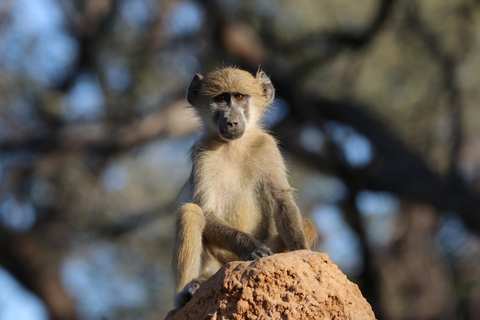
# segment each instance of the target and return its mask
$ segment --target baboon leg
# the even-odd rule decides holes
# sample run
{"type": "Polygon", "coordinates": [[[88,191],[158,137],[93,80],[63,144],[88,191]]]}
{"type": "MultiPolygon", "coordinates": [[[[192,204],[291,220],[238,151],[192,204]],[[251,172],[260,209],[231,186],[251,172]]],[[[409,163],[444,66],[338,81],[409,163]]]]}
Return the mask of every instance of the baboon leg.
{"type": "Polygon", "coordinates": [[[198,205],[191,203],[187,203],[182,206],[177,213],[176,230],[176,237],[173,264],[174,269],[176,273],[176,289],[177,295],[175,298],[175,305],[178,307],[186,303],[190,299],[194,292],[198,287],[201,281],[199,279],[202,266],[202,236],[205,225],[205,219],[202,210],[198,205]]]}
{"type": "Polygon", "coordinates": [[[265,244],[270,248],[273,253],[281,253],[288,252],[288,250],[283,240],[279,234],[276,234],[276,235],[265,241],[265,244]]]}
{"type": "MultiPolygon", "coordinates": [[[[222,262],[212,255],[210,247],[210,251],[207,246],[205,246],[203,251],[202,258],[202,267],[200,275],[201,280],[202,279],[208,279],[214,274],[222,267],[225,265],[225,262],[222,262]]],[[[239,260],[237,259],[227,259],[230,261],[239,260]]]]}
{"type": "Polygon", "coordinates": [[[303,227],[307,241],[309,248],[310,248],[317,243],[318,237],[318,232],[315,223],[311,220],[312,219],[307,218],[303,219],[303,227]]]}
{"type": "MultiPolygon", "coordinates": [[[[303,228],[307,242],[308,246],[311,248],[317,242],[318,238],[318,232],[316,227],[314,223],[311,219],[305,218],[307,219],[303,219],[303,228]]],[[[266,245],[275,253],[281,253],[289,251],[284,242],[279,234],[278,234],[266,241],[266,245]]]]}

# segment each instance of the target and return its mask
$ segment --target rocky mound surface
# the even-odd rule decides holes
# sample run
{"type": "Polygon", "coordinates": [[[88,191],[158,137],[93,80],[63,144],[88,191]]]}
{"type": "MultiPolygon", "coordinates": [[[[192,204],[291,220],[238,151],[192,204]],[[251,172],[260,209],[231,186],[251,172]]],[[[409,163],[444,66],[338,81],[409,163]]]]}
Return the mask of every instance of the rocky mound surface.
{"type": "Polygon", "coordinates": [[[370,305],[363,297],[357,285],[351,282],[347,278],[329,258],[327,254],[308,251],[305,250],[273,255],[256,261],[238,261],[229,263],[208,280],[202,284],[190,302],[182,308],[173,310],[167,315],[167,320],[180,319],[329,319],[374,320],[375,316],[370,305]]]}

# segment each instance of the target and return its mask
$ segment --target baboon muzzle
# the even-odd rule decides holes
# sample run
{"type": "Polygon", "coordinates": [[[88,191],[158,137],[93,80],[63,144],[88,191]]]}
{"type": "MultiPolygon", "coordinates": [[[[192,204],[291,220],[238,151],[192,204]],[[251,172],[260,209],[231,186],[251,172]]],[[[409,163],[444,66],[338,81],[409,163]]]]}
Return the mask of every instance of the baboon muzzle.
{"type": "Polygon", "coordinates": [[[219,129],[220,133],[223,138],[228,140],[232,140],[240,138],[244,134],[245,128],[245,121],[243,116],[241,112],[236,110],[231,110],[221,113],[219,120],[219,129]]]}

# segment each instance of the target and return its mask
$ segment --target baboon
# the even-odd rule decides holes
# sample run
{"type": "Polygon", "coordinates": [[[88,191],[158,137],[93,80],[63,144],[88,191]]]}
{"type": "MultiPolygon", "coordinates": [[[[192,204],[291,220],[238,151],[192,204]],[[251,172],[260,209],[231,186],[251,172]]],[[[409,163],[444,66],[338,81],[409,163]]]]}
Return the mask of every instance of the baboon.
{"type": "Polygon", "coordinates": [[[262,126],[262,117],[274,98],[274,89],[269,78],[263,71],[259,71],[255,77],[247,71],[229,67],[208,74],[204,77],[196,73],[190,84],[187,94],[187,100],[193,106],[203,123],[203,133],[191,149],[192,172],[180,195],[176,219],[176,234],[173,263],[176,280],[176,295],[174,301],[176,309],[189,301],[200,284],[228,262],[238,260],[252,260],[289,250],[309,249],[318,235],[312,220],[303,219],[295,202],[287,177],[285,164],[276,141],[262,126]]]}

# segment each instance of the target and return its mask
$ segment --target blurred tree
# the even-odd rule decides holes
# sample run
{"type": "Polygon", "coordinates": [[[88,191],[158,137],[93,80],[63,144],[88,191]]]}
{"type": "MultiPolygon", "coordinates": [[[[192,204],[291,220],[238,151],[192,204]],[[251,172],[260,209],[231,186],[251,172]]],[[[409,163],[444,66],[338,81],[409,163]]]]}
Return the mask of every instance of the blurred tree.
{"type": "Polygon", "coordinates": [[[261,66],[271,77],[277,91],[277,101],[266,121],[286,153],[301,209],[316,220],[323,239],[318,249],[326,252],[360,287],[379,319],[479,319],[480,264],[480,152],[480,114],[478,110],[480,75],[480,2],[475,0],[435,1],[431,0],[305,1],[268,0],[264,1],[122,0],[3,0],[0,7],[0,267],[45,303],[51,319],[161,319],[172,306],[173,291],[170,270],[173,211],[175,198],[188,173],[187,153],[199,127],[184,98],[185,89],[194,72],[207,72],[225,65],[235,65],[254,72],[261,66]]]}

